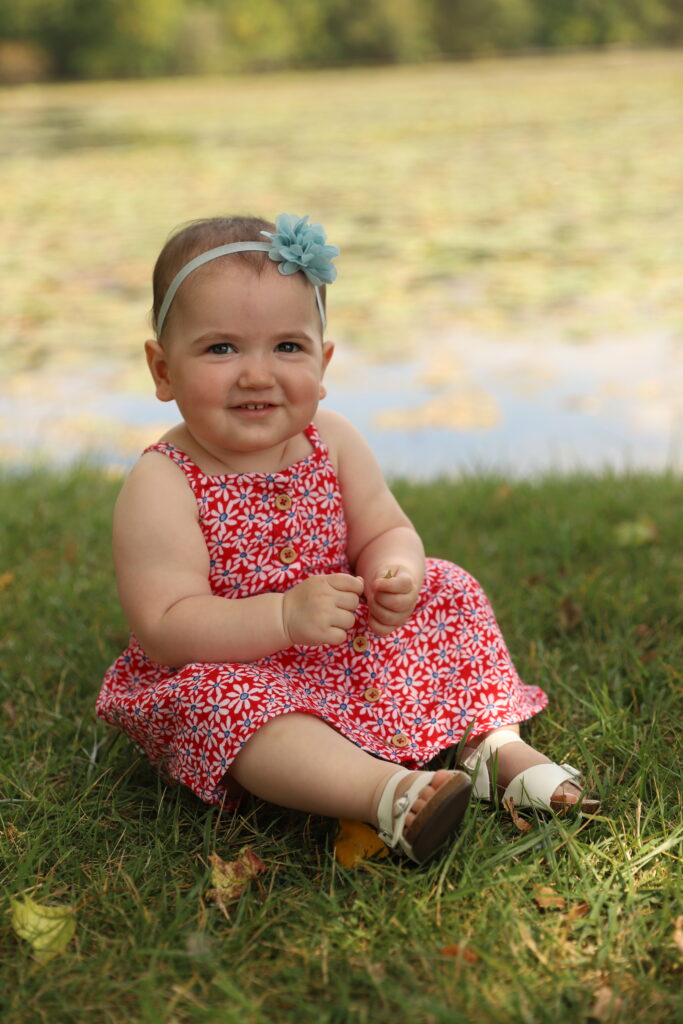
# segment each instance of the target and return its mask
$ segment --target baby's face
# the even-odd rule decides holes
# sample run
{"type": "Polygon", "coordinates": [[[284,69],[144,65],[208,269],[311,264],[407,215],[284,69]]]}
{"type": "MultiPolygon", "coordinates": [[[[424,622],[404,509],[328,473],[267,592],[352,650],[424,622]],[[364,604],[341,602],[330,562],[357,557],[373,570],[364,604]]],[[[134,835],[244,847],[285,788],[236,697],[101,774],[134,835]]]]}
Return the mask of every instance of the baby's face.
{"type": "Polygon", "coordinates": [[[332,353],[332,345],[322,341],[322,327],[313,287],[301,273],[281,275],[275,266],[267,266],[261,274],[237,260],[222,260],[198,270],[183,283],[172,308],[164,332],[165,375],[161,387],[157,378],[157,395],[165,401],[174,398],[189,429],[200,445],[229,461],[231,453],[268,453],[302,431],[312,420],[320,398],[322,377],[332,353]]]}

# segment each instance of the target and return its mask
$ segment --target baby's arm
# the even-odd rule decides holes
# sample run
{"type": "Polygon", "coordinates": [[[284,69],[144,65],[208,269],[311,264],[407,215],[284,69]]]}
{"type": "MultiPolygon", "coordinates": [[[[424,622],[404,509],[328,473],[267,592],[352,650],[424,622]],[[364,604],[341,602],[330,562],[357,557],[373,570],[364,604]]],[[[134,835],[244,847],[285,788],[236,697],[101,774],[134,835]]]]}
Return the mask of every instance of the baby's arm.
{"type": "Polygon", "coordinates": [[[423,582],[425,562],[423,545],[413,526],[388,488],[376,459],[362,436],[350,423],[336,414],[326,411],[318,415],[321,432],[336,460],[349,534],[348,555],[354,570],[365,581],[365,593],[369,608],[369,625],[377,634],[386,635],[405,623],[413,611],[423,582]]]}
{"type": "Polygon", "coordinates": [[[124,485],[116,507],[114,519],[114,556],[120,599],[130,625],[146,653],[159,663],[178,666],[194,662],[243,662],[255,660],[294,644],[342,644],[353,621],[363,582],[347,574],[311,577],[284,594],[270,593],[239,599],[228,599],[212,595],[209,583],[209,555],[199,524],[195,499],[181,471],[165,457],[151,452],[137,463],[124,485]]]}

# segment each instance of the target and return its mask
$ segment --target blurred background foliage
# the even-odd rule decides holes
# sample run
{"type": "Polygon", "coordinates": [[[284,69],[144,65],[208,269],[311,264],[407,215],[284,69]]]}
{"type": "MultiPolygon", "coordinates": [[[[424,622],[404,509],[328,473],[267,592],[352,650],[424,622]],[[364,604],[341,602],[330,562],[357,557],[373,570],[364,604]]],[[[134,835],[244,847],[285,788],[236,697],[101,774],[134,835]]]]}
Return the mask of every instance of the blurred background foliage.
{"type": "Polygon", "coordinates": [[[144,77],[349,65],[364,63],[399,63],[459,57],[476,57],[539,49],[683,44],[683,5],[680,0],[365,0],[362,4],[354,0],[11,0],[0,7],[0,81],[18,82],[42,79],[94,79],[144,77]]]}

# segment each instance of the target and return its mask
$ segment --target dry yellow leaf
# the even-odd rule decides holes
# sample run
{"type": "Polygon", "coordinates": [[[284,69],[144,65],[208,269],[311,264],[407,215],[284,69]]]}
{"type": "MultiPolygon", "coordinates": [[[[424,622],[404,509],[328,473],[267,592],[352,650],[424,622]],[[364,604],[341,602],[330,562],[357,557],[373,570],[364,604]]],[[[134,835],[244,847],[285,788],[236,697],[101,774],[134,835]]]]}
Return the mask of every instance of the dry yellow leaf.
{"type": "Polygon", "coordinates": [[[468,963],[475,965],[479,960],[479,954],[462,943],[455,943],[439,949],[439,952],[443,955],[462,959],[468,963]]]}
{"type": "Polygon", "coordinates": [[[590,905],[586,901],[582,901],[571,905],[566,915],[567,919],[571,921],[588,915],[591,909],[590,905]]]}
{"type": "Polygon", "coordinates": [[[533,826],[516,812],[514,802],[512,798],[510,798],[506,801],[504,801],[504,805],[510,815],[515,826],[522,832],[527,832],[531,830],[533,826]]]}
{"type": "Polygon", "coordinates": [[[214,902],[225,912],[228,905],[238,900],[250,881],[265,870],[265,864],[253,852],[250,847],[245,847],[234,861],[226,862],[215,854],[211,854],[209,858],[211,865],[211,880],[214,887],[207,892],[206,897],[214,902]]]}
{"type": "Polygon", "coordinates": [[[0,590],[6,589],[13,584],[14,580],[14,573],[11,571],[7,571],[0,573],[0,590]]]}
{"type": "Polygon", "coordinates": [[[548,886],[539,885],[534,887],[534,900],[540,909],[551,909],[564,910],[566,906],[566,902],[564,898],[558,895],[552,887],[548,886]]]}
{"type": "Polygon", "coordinates": [[[44,963],[63,952],[75,933],[76,922],[73,909],[69,906],[44,906],[25,895],[21,900],[11,900],[12,914],[12,927],[18,936],[31,944],[36,959],[44,963]]]}
{"type": "Polygon", "coordinates": [[[335,857],[342,866],[347,868],[354,867],[362,860],[374,857],[381,858],[388,855],[388,849],[375,830],[361,822],[339,818],[339,830],[334,843],[334,849],[335,857]]]}

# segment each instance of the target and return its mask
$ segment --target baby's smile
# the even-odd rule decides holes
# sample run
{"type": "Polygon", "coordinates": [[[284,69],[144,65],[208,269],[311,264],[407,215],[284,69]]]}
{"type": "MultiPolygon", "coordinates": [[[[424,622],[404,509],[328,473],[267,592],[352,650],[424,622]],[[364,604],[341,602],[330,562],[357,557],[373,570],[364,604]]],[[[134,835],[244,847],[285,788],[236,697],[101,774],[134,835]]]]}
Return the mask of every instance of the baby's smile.
{"type": "Polygon", "coordinates": [[[276,408],[274,403],[266,402],[268,403],[243,403],[230,406],[231,410],[261,411],[276,408]]]}

